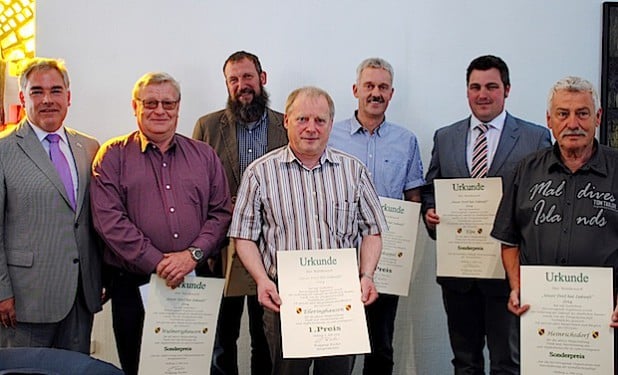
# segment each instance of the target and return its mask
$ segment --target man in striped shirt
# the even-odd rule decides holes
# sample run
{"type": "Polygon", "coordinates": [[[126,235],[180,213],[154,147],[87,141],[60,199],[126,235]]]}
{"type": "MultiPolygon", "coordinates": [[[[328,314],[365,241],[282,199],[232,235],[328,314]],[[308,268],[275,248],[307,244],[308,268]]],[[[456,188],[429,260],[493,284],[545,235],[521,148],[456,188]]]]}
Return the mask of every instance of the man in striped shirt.
{"type": "Polygon", "coordinates": [[[334,119],[334,104],[328,93],[318,88],[305,87],[293,91],[286,102],[284,125],[288,131],[289,144],[258,159],[246,169],[238,193],[233,220],[228,235],[234,239],[239,257],[257,284],[259,302],[265,307],[264,325],[273,364],[273,374],[289,374],[308,373],[310,365],[314,363],[314,373],[350,374],[353,366],[353,356],[322,357],[290,360],[282,358],[279,312],[281,301],[277,289],[276,252],[284,250],[324,249],[357,247],[360,238],[359,273],[363,304],[370,305],[378,296],[373,280],[373,274],[378,262],[382,248],[381,233],[387,228],[377,195],[366,168],[357,158],[326,146],[334,119]]]}

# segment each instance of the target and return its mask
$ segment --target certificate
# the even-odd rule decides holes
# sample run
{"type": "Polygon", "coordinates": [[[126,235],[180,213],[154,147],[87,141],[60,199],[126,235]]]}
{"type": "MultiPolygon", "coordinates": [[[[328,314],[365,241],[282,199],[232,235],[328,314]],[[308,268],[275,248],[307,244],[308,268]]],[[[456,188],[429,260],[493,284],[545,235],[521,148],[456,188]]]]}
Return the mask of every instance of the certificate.
{"type": "Polygon", "coordinates": [[[187,276],[182,284],[175,289],[167,287],[164,279],[152,274],[148,294],[142,340],[139,371],[139,375],[166,374],[194,374],[201,373],[210,366],[217,320],[224,280],[219,279],[187,276]]]}
{"type": "Polygon", "coordinates": [[[381,234],[383,244],[381,256],[374,277],[374,282],[379,292],[407,297],[410,283],[416,243],[420,210],[419,203],[380,197],[381,206],[388,224],[388,231],[381,234]]]}
{"type": "Polygon", "coordinates": [[[501,259],[501,248],[499,242],[490,237],[496,212],[502,195],[502,183],[499,177],[478,179],[446,179],[434,181],[436,206],[436,212],[440,217],[440,224],[436,226],[437,248],[437,276],[504,279],[505,275],[501,259]]]}
{"type": "Polygon", "coordinates": [[[609,326],[611,314],[613,310],[613,273],[612,268],[524,266],[520,267],[520,298],[522,304],[530,304],[530,309],[521,316],[521,375],[546,374],[583,374],[614,374],[614,329],[609,326]]]}
{"type": "Polygon", "coordinates": [[[280,309],[283,358],[303,358],[366,353],[370,351],[369,339],[364,307],[362,302],[357,260],[355,248],[354,249],[277,251],[277,263],[279,291],[282,302],[280,309]]]}
{"type": "Polygon", "coordinates": [[[256,295],[256,283],[244,266],[238,256],[235,250],[234,241],[230,238],[230,243],[227,248],[222,251],[222,256],[225,261],[224,263],[225,277],[224,293],[225,297],[232,296],[256,295]]]}

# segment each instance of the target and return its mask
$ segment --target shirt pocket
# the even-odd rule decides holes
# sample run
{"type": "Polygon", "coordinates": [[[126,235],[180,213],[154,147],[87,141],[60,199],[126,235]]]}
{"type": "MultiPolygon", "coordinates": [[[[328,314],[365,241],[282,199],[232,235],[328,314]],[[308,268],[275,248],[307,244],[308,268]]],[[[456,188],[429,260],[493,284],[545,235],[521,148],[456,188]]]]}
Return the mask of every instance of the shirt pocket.
{"type": "Polygon", "coordinates": [[[404,190],[407,171],[405,160],[393,158],[388,159],[383,159],[381,163],[381,167],[377,173],[379,178],[373,180],[378,182],[376,188],[379,192],[388,192],[388,196],[393,197],[398,197],[402,195],[404,190]]]}
{"type": "Polygon", "coordinates": [[[352,201],[336,202],[333,211],[334,219],[335,220],[331,221],[336,223],[336,232],[338,236],[350,236],[354,231],[354,227],[356,216],[356,202],[352,201]]]}

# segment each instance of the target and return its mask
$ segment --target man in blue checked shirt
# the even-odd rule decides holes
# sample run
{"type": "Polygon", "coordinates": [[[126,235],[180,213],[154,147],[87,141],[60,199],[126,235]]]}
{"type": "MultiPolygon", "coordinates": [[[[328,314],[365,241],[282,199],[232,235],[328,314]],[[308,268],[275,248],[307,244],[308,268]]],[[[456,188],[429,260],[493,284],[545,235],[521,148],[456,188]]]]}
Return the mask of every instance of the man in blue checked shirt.
{"type": "MultiPolygon", "coordinates": [[[[410,130],[387,121],[385,117],[385,112],[394,93],[392,84],[394,74],[392,66],[386,61],[380,58],[367,58],[357,67],[357,81],[352,87],[353,94],[358,100],[358,108],[352,117],[334,124],[328,145],[354,155],[367,166],[379,196],[416,202],[420,202],[420,187],[424,184],[422,163],[417,138],[410,130]]],[[[394,362],[393,357],[393,343],[394,326],[399,296],[384,294],[380,294],[376,302],[366,307],[372,352],[365,356],[363,374],[392,374],[394,362]]]]}

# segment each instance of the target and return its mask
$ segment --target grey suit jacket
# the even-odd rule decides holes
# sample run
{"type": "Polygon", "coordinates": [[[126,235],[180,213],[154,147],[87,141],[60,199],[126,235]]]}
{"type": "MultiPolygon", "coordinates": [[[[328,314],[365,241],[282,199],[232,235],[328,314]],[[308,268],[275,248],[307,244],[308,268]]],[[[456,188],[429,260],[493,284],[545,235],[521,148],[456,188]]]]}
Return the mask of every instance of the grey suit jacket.
{"type": "Polygon", "coordinates": [[[68,314],[74,302],[80,281],[89,312],[95,313],[101,309],[101,253],[98,239],[93,229],[90,212],[89,186],[92,161],[99,145],[96,140],[74,130],[65,127],[69,144],[75,160],[78,177],[78,188],[76,200],[76,212],[71,208],[65,188],[48,155],[29,124],[25,121],[17,126],[15,130],[3,136],[0,143],[0,301],[14,296],[17,320],[22,322],[39,323],[58,322],[68,314]]]}
{"type": "MultiPolygon", "coordinates": [[[[226,173],[233,203],[235,203],[237,192],[241,179],[239,164],[238,147],[236,125],[226,115],[225,109],[205,115],[197,120],[193,133],[193,138],[199,140],[209,143],[214,149],[220,158],[226,173]]],[[[267,108],[268,123],[267,140],[267,152],[288,144],[287,132],[283,125],[283,114],[267,108]]]]}
{"type": "MultiPolygon", "coordinates": [[[[433,186],[433,179],[458,178],[469,178],[470,174],[466,160],[467,136],[471,117],[437,130],[434,135],[434,141],[431,160],[426,177],[427,184],[422,188],[422,209],[423,215],[429,208],[435,208],[435,202],[433,186]]],[[[551,146],[550,134],[547,128],[519,119],[507,113],[506,119],[494,157],[488,173],[489,177],[504,177],[513,172],[516,165],[525,156],[537,150],[551,146]]],[[[473,279],[452,278],[437,278],[443,286],[448,285],[455,289],[464,291],[470,287],[473,279]]],[[[502,285],[498,288],[508,293],[507,285],[502,285]]],[[[435,232],[429,231],[430,236],[435,239],[435,232]]],[[[489,280],[485,284],[489,285],[497,281],[489,280]]]]}

